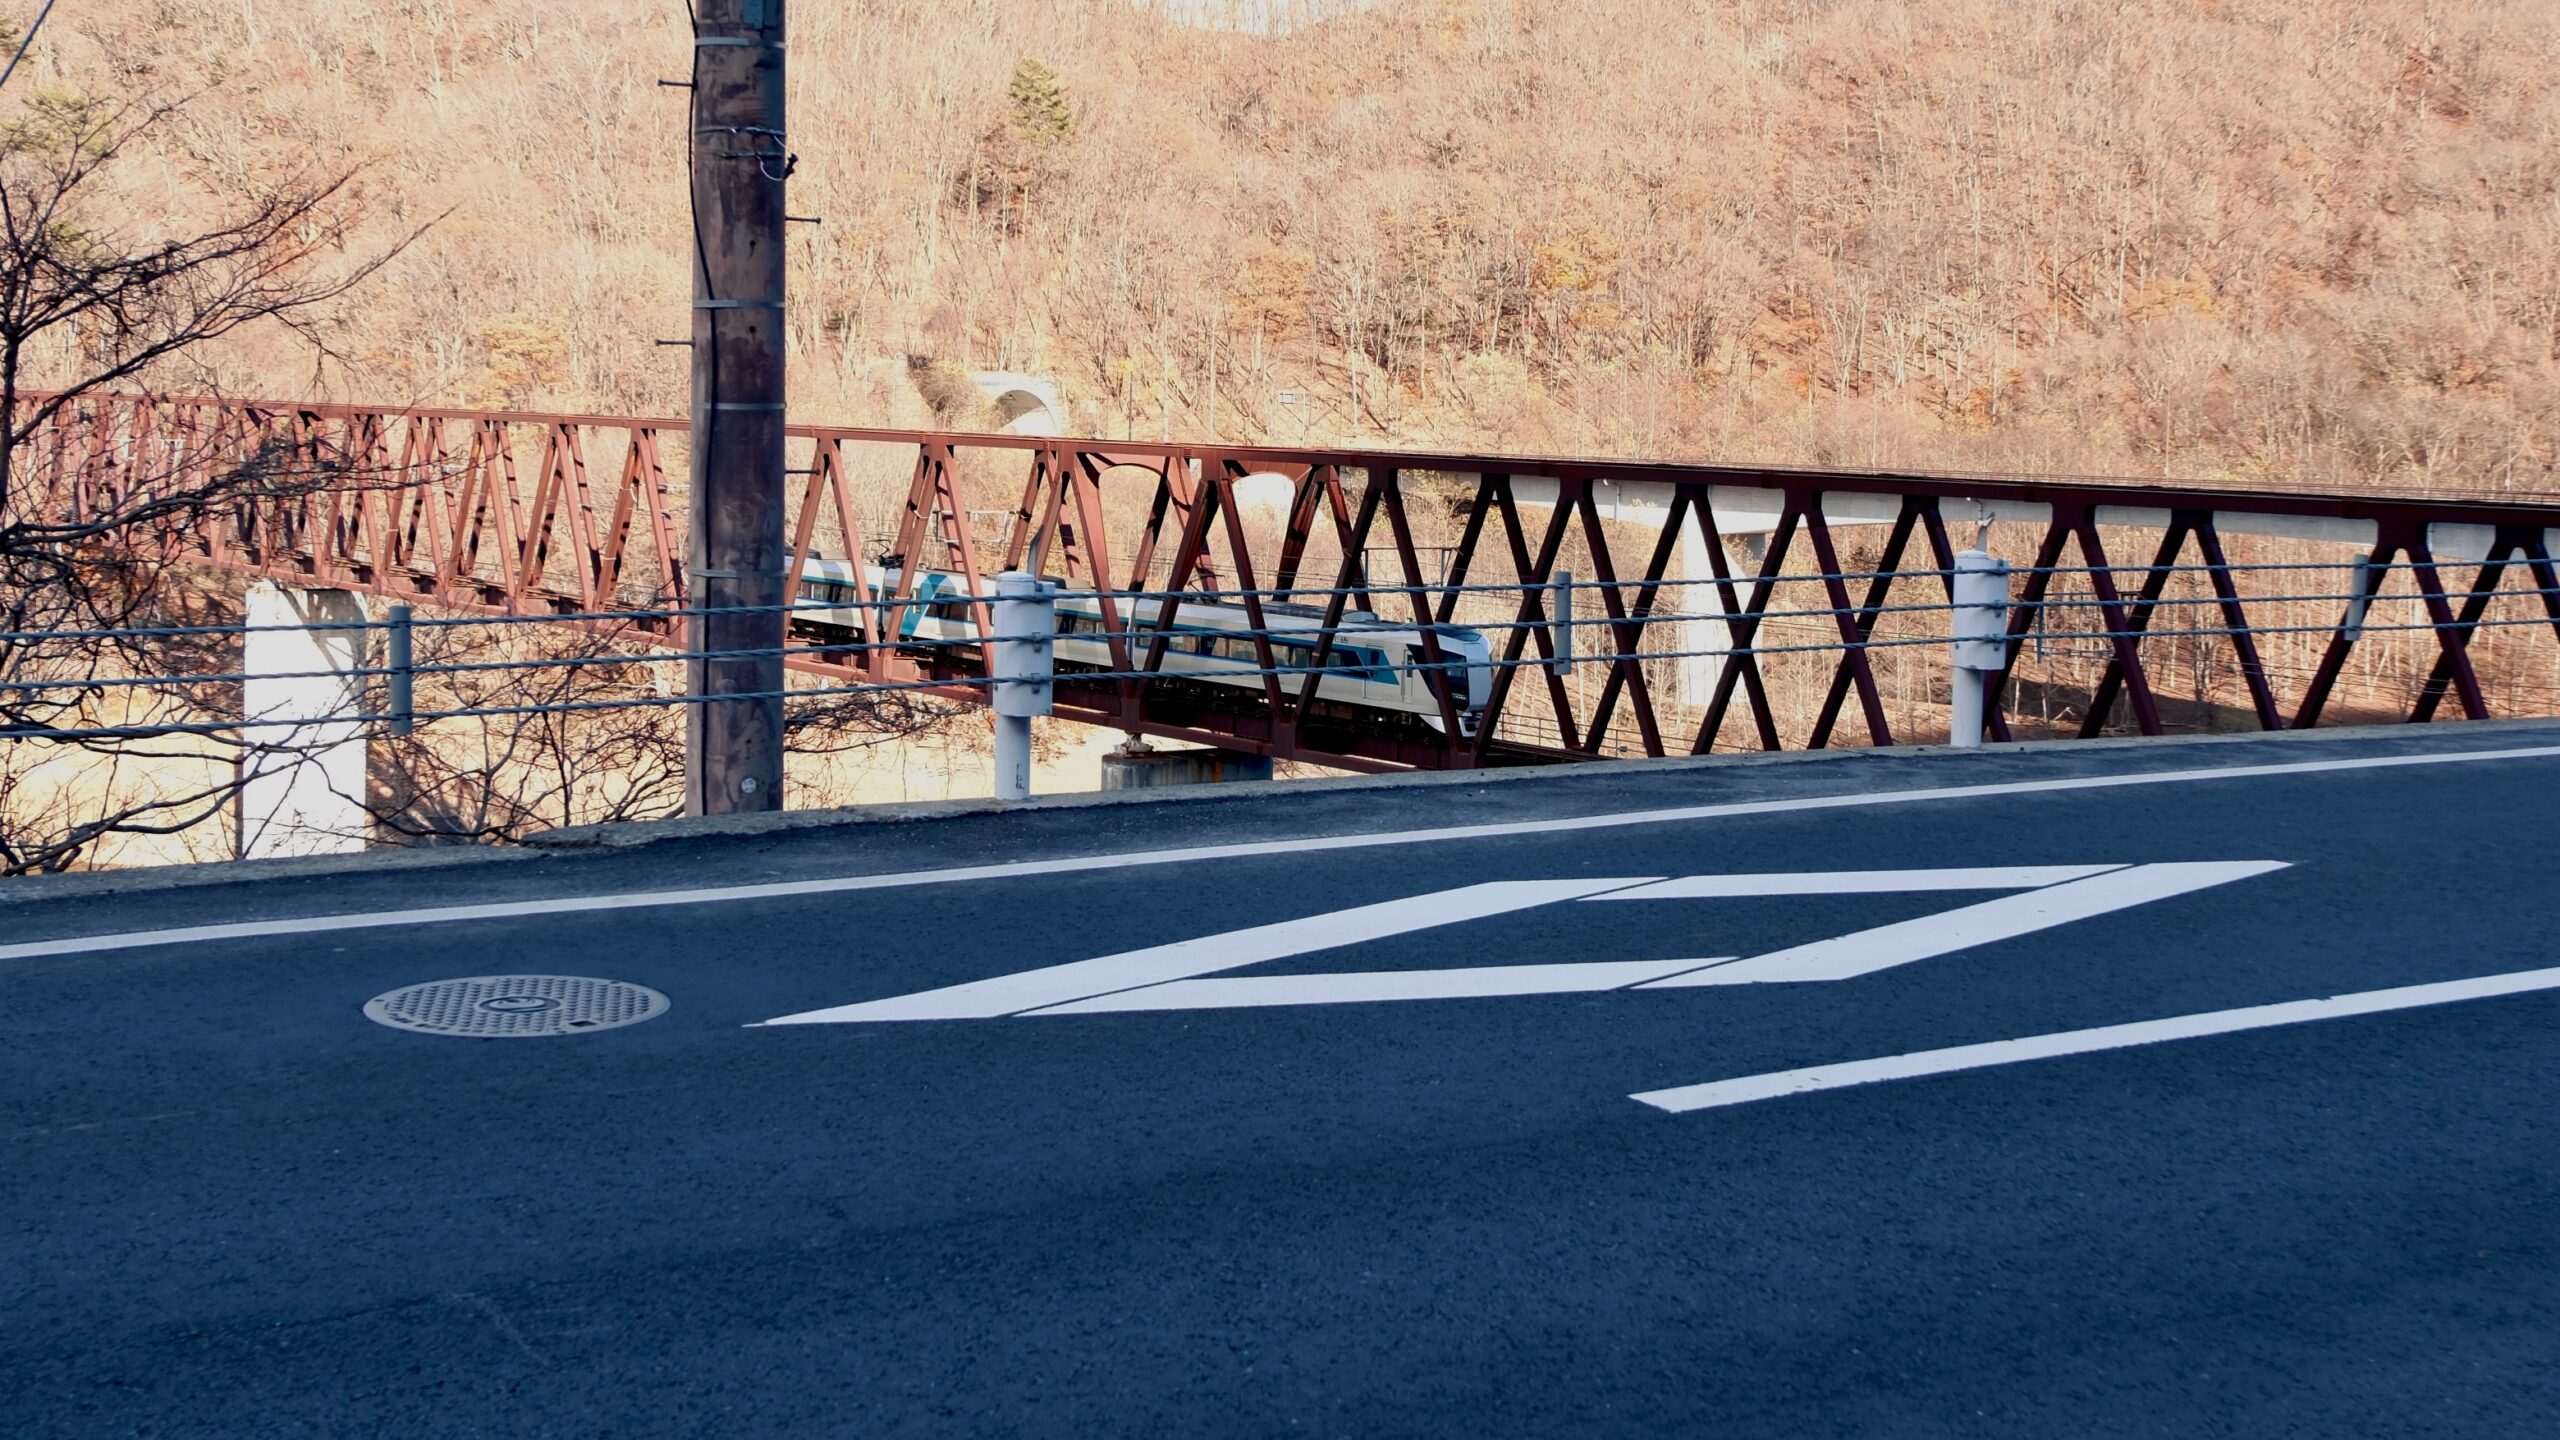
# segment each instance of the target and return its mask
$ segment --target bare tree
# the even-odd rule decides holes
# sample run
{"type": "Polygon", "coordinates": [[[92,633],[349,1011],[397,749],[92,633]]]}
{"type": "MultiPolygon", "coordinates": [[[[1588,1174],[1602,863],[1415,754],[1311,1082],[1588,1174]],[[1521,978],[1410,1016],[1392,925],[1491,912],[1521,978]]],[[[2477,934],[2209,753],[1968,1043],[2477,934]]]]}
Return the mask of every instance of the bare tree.
{"type": "MultiPolygon", "coordinates": [[[[591,629],[464,620],[420,627],[413,656],[420,675],[415,705],[429,720],[407,737],[376,737],[365,807],[380,832],[407,844],[518,843],[537,833],[572,826],[669,818],[682,810],[684,724],[674,656],[650,651],[648,638],[619,627],[591,629]]],[[[834,695],[814,684],[812,698],[792,703],[786,721],[785,751],[795,755],[838,755],[950,730],[958,707],[908,689],[834,695]]]]}
{"type": "Polygon", "coordinates": [[[113,836],[181,834],[222,811],[240,784],[248,741],[213,727],[236,712],[236,687],[218,681],[134,686],[132,678],[220,675],[237,670],[238,640],[217,632],[237,611],[173,562],[174,540],[218,508],[265,504],[368,479],[324,442],[271,431],[116,437],[108,447],[68,458],[47,440],[103,421],[107,395],[202,379],[200,348],[259,327],[275,330],[314,358],[328,353],[319,321],[416,234],[352,257],[346,252],[353,170],[286,175],[234,191],[217,222],[167,230],[153,225],[118,183],[117,164],[180,113],[180,104],[140,105],[38,94],[0,127],[0,543],[0,738],[13,740],[0,755],[0,874],[68,868],[113,836]],[[66,483],[66,464],[88,466],[77,485],[66,483]]]}
{"type": "Polygon", "coordinates": [[[403,738],[377,738],[365,806],[382,833],[409,844],[517,842],[534,833],[571,825],[665,818],[682,810],[684,716],[669,701],[679,669],[647,655],[642,636],[497,622],[431,625],[418,630],[418,709],[434,718],[403,738]]]}

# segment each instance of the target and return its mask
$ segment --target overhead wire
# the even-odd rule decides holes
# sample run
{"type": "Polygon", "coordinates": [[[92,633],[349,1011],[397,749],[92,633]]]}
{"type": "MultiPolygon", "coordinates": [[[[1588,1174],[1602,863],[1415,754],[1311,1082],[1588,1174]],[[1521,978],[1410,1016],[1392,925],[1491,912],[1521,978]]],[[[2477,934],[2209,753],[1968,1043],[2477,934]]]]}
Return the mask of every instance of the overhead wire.
{"type": "Polygon", "coordinates": [[[20,62],[27,53],[54,5],[55,0],[47,0],[31,22],[5,67],[0,67],[0,88],[4,88],[20,62]]]}

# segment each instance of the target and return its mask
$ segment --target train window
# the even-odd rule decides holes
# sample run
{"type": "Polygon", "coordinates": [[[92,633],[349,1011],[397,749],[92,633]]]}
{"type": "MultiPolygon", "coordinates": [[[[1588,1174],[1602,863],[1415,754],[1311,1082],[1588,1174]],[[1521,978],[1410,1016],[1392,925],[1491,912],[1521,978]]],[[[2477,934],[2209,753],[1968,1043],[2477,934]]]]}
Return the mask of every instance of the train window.
{"type": "MultiPolygon", "coordinates": [[[[1394,673],[1389,667],[1386,655],[1380,650],[1338,643],[1324,652],[1324,672],[1329,675],[1356,679],[1393,681],[1394,673]]],[[[1276,648],[1280,665],[1302,669],[1311,668],[1316,664],[1317,647],[1312,645],[1292,644],[1276,648]]]]}

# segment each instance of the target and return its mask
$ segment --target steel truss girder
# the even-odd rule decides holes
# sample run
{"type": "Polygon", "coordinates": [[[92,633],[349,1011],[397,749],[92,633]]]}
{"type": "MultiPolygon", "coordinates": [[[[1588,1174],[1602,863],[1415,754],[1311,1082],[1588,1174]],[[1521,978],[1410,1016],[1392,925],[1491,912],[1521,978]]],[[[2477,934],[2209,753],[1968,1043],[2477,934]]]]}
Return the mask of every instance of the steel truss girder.
{"type": "MultiPolygon", "coordinates": [[[[1344,450],[1167,444],[799,426],[789,432],[809,453],[791,527],[794,573],[824,543],[853,561],[897,559],[892,601],[911,601],[927,563],[950,564],[977,598],[995,569],[1025,567],[1083,588],[1164,591],[1149,634],[1125,640],[1131,616],[1115,595],[1101,602],[1117,679],[1059,684],[1059,713],[1075,720],[1347,768],[1464,768],[1715,748],[1740,704],[1751,748],[1837,744],[1851,699],[1867,745],[1896,743],[1870,647],[1904,580],[1949,595],[1949,506],[1970,506],[1978,520],[2034,515],[2044,526],[2007,624],[2007,658],[1986,713],[1996,737],[2011,734],[2002,698],[2056,573],[2086,578],[2108,656],[2078,733],[2101,734],[2121,705],[2142,734],[2165,732],[2146,652],[2172,571],[2193,551],[2261,729],[2317,725],[2363,635],[2360,603],[2340,615],[2317,667],[2287,708],[2262,653],[2224,539],[2232,516],[2371,527],[2364,565],[2376,591],[2405,571],[2435,648],[2406,718],[2432,721],[2450,694],[2470,719],[2491,713],[2472,646],[2498,594],[2533,594],[2560,644],[2560,578],[2550,552],[2560,506],[2550,500],[2269,490],[1344,450]],[[1314,667],[1319,670],[1353,609],[1419,627],[1438,728],[1362,731],[1318,704],[1316,676],[1279,676],[1266,603],[1322,596],[1314,667]],[[1709,572],[1682,578],[1713,593],[1730,646],[1695,729],[1672,734],[1642,662],[1673,562],[1694,535],[1709,572]],[[1158,678],[1186,595],[1225,588],[1241,595],[1263,683],[1211,696],[1158,678]],[[1817,577],[1836,647],[1822,700],[1796,735],[1773,697],[1760,641],[1783,583],[1817,577]],[[1436,670],[1471,574],[1509,569],[1490,705],[1472,738],[1436,670]],[[1557,671],[1548,586],[1576,541],[1599,599],[1599,695],[1584,705],[1557,671]],[[890,551],[865,557],[849,450],[888,445],[914,459],[890,551]],[[1435,577],[1424,566],[1411,505],[1426,475],[1472,482],[1462,533],[1435,577]],[[1737,574],[1717,507],[1737,486],[1775,498],[1757,571],[1737,574]],[[2147,528],[2123,516],[2166,516],[2129,591],[2106,531],[2147,528]],[[2459,601],[2438,576],[2442,535],[2488,535],[2459,601]],[[1836,532],[1848,522],[1890,526],[1859,594],[1836,532]],[[1290,498],[1272,526],[1248,516],[1237,487],[1262,474],[1284,481],[1290,498]],[[1505,732],[1528,676],[1552,745],[1505,732]],[[1659,523],[1603,512],[1631,488],[1651,487],[1659,523]],[[1518,492],[1522,478],[1553,488],[1542,524],[1518,492]],[[974,534],[972,516],[1002,515],[1001,537],[974,534]],[[1381,520],[1392,572],[1371,573],[1381,520]]],[[[576,620],[599,611],[683,609],[682,484],[663,456],[680,420],[106,395],[21,397],[23,444],[7,521],[108,519],[248,473],[276,482],[231,487],[218,504],[118,534],[114,543],[241,574],[347,588],[467,614],[536,616],[683,646],[682,619],[576,620]]],[[[855,650],[795,656],[794,668],[840,683],[917,683],[957,700],[981,700],[976,659],[887,649],[893,620],[865,618],[855,650]]],[[[983,598],[971,606],[983,634],[993,625],[983,598]]]]}

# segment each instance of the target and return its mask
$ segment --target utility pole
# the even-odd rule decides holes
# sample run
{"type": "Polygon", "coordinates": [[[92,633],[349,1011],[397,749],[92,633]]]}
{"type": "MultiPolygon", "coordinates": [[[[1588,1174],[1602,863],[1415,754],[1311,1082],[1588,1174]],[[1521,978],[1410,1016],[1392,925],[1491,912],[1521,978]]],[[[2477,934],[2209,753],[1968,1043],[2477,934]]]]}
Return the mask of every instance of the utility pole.
{"type": "Polygon", "coordinates": [[[784,134],[785,70],[783,0],[697,0],[689,156],[694,286],[688,597],[701,610],[688,629],[694,653],[725,657],[688,659],[686,812],[694,815],[777,810],[781,804],[785,616],[781,612],[789,554],[784,525],[785,407],[785,180],[793,165],[784,134]]]}

